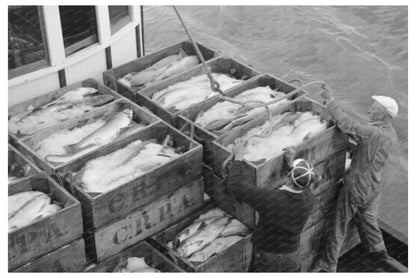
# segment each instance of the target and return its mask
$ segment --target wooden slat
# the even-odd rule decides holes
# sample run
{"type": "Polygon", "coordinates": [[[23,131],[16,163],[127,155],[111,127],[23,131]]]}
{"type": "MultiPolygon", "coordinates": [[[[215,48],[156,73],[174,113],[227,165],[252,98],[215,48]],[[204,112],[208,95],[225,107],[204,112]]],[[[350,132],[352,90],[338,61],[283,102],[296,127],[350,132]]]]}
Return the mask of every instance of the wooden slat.
{"type": "Polygon", "coordinates": [[[34,222],[29,225],[8,233],[8,247],[9,269],[13,269],[26,263],[41,255],[45,254],[51,251],[69,243],[82,235],[82,229],[81,206],[79,202],[49,177],[42,173],[36,176],[19,184],[15,184],[9,188],[9,195],[29,190],[40,191],[53,196],[52,198],[65,207],[63,209],[52,215],[43,218],[34,222]]]}
{"type": "MultiPolygon", "coordinates": [[[[247,271],[250,264],[252,252],[251,234],[250,234],[239,241],[222,252],[217,254],[200,264],[195,264],[183,258],[176,257],[179,266],[187,272],[240,272],[247,271]]],[[[173,239],[178,233],[187,227],[202,214],[215,207],[214,203],[209,203],[203,208],[191,214],[186,218],[180,221],[158,234],[154,236],[148,241],[158,249],[165,251],[168,250],[167,243],[173,239]]]]}
{"type": "MultiPolygon", "coordinates": [[[[115,96],[115,100],[120,98],[121,96],[117,93],[109,88],[104,86],[100,84],[96,80],[92,79],[88,79],[83,81],[75,83],[57,90],[48,93],[12,106],[8,110],[9,114],[9,118],[21,112],[26,111],[29,106],[36,108],[38,108],[60,97],[69,91],[79,87],[91,87],[95,88],[102,94],[109,94],[115,96]]],[[[14,134],[9,131],[9,134],[12,140],[15,142],[24,138],[27,137],[26,135],[14,134]]]]}
{"type": "Polygon", "coordinates": [[[12,271],[14,272],[79,272],[85,267],[86,261],[84,240],[81,238],[71,242],[71,243],[51,252],[32,261],[12,271]]]}
{"type": "Polygon", "coordinates": [[[144,258],[146,262],[149,266],[153,267],[162,272],[184,272],[184,271],[164,256],[157,250],[155,248],[145,241],[142,241],[134,245],[109,258],[105,259],[101,262],[87,267],[84,272],[113,272],[114,270],[121,261],[126,261],[130,257],[135,257],[144,258]]]}
{"type": "MultiPolygon", "coordinates": [[[[96,251],[96,255],[91,257],[99,261],[109,257],[130,246],[162,230],[171,224],[187,215],[199,207],[203,204],[203,183],[201,178],[200,180],[184,186],[173,192],[160,198],[153,202],[137,210],[120,220],[110,224],[94,232],[95,244],[95,250],[89,251],[96,251]]],[[[90,244],[87,241],[87,246],[90,244]]]]}
{"type": "MultiPolygon", "coordinates": [[[[48,162],[42,157],[37,154],[35,147],[39,142],[58,132],[82,127],[86,125],[94,122],[100,119],[107,121],[119,111],[125,108],[129,108],[133,110],[133,121],[137,123],[143,124],[148,126],[154,123],[161,121],[161,119],[139,106],[124,97],[120,97],[119,99],[105,106],[73,119],[68,120],[60,124],[44,129],[29,136],[24,137],[20,141],[16,143],[17,147],[27,156],[40,168],[50,175],[55,174],[63,168],[72,163],[74,161],[70,161],[66,163],[56,164],[48,162]]],[[[117,142],[126,137],[127,136],[120,136],[113,141],[98,148],[88,153],[93,153],[97,150],[117,142]]],[[[85,155],[78,158],[84,157],[85,155]]]]}

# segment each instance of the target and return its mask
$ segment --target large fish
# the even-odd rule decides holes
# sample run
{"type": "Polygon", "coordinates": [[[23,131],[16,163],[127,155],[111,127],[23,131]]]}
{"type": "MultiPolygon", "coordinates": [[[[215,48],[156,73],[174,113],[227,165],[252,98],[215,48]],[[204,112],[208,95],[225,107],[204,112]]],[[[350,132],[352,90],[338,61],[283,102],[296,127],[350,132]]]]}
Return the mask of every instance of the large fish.
{"type": "Polygon", "coordinates": [[[199,63],[199,58],[195,55],[190,55],[192,56],[187,56],[172,64],[168,66],[164,72],[153,80],[151,81],[157,81],[162,80],[182,72],[195,66],[199,63]]]}
{"type": "Polygon", "coordinates": [[[232,219],[227,225],[224,230],[223,230],[219,236],[222,237],[236,236],[237,235],[241,236],[245,236],[249,234],[250,232],[249,228],[245,225],[236,219],[232,219]]]}
{"type": "MultiPolygon", "coordinates": [[[[217,131],[226,126],[232,124],[220,132],[223,132],[229,131],[233,127],[245,123],[252,119],[258,114],[265,113],[265,109],[263,105],[256,103],[248,103],[245,105],[238,104],[227,101],[219,102],[207,110],[199,114],[195,120],[195,123],[211,131],[217,131]],[[239,122],[235,120],[240,119],[239,122]],[[244,117],[244,119],[240,118],[244,117]]],[[[269,103],[277,98],[284,96],[284,93],[274,91],[268,86],[264,87],[258,87],[244,91],[244,92],[233,98],[242,101],[260,101],[265,103],[269,103]]],[[[275,109],[281,106],[288,101],[285,99],[269,105],[269,109],[275,109]]]]}
{"type": "Polygon", "coordinates": [[[72,160],[77,158],[99,147],[115,140],[119,134],[127,129],[131,122],[133,115],[133,111],[130,109],[125,109],[117,113],[116,113],[114,117],[109,120],[102,126],[80,141],[80,142],[63,147],[67,152],[67,154],[57,155],[48,155],[44,158],[49,162],[54,163],[65,163],[72,160]]]}
{"type": "Polygon", "coordinates": [[[150,141],[144,142],[139,140],[131,143],[125,147],[114,152],[90,161],[74,176],[74,182],[83,187],[85,191],[89,192],[100,193],[110,190],[134,179],[153,169],[170,161],[174,158],[178,156],[172,149],[150,141]]]}
{"type": "MultiPolygon", "coordinates": [[[[272,133],[266,137],[253,137],[253,135],[261,135],[266,133],[270,129],[270,124],[268,121],[260,127],[256,127],[250,130],[240,138],[247,143],[247,150],[244,159],[254,162],[261,162],[283,154],[285,148],[289,146],[294,146],[302,143],[305,139],[313,136],[319,132],[325,130],[327,126],[326,121],[322,120],[319,115],[313,115],[312,112],[288,112],[273,118],[273,122],[272,133]]],[[[230,144],[227,149],[231,150],[233,144],[230,144]]]]}
{"type": "Polygon", "coordinates": [[[138,86],[143,85],[153,80],[163,73],[163,72],[166,68],[168,66],[177,61],[181,59],[181,55],[170,55],[157,62],[150,67],[135,74],[134,74],[130,77],[124,78],[129,81],[131,86],[138,86]]]}
{"type": "Polygon", "coordinates": [[[143,70],[130,76],[125,76],[121,79],[123,79],[130,83],[130,87],[148,86],[157,81],[165,79],[174,75],[185,71],[191,68],[199,63],[199,58],[195,55],[186,56],[186,53],[181,49],[178,55],[171,55],[159,61],[150,67],[143,70]]]}
{"type": "MultiPolygon", "coordinates": [[[[171,109],[182,110],[211,97],[217,94],[211,90],[209,79],[205,74],[203,74],[191,78],[188,80],[176,83],[152,95],[152,100],[167,109],[171,109]]],[[[243,81],[232,78],[225,74],[213,73],[214,79],[220,84],[220,88],[224,91],[241,83],[243,81]]]]}
{"type": "Polygon", "coordinates": [[[116,267],[113,272],[128,272],[132,273],[137,272],[160,272],[160,271],[150,266],[145,262],[144,258],[133,257],[129,257],[128,259],[127,257],[127,263],[125,267],[116,267]]]}
{"type": "Polygon", "coordinates": [[[189,261],[198,263],[206,261],[209,258],[216,254],[218,254],[225,250],[236,243],[236,242],[240,241],[243,237],[239,236],[231,236],[227,237],[221,237],[216,239],[203,249],[196,252],[189,258],[189,261]]]}
{"type": "Polygon", "coordinates": [[[133,109],[127,108],[122,111],[118,112],[101,127],[82,140],[76,144],[68,145],[65,149],[70,153],[75,153],[83,149],[92,145],[96,145],[100,146],[113,141],[119,134],[129,126],[132,120],[133,116],[133,109]]]}
{"type": "Polygon", "coordinates": [[[42,129],[52,126],[68,119],[76,117],[92,110],[96,107],[98,107],[108,103],[114,100],[114,96],[110,95],[99,95],[95,96],[89,96],[82,102],[75,103],[65,102],[61,102],[41,108],[35,109],[22,117],[22,113],[11,118],[8,123],[10,132],[18,134],[27,135],[32,134],[42,129]]]}
{"type": "Polygon", "coordinates": [[[203,229],[198,231],[184,241],[176,250],[179,256],[184,258],[188,257],[197,251],[202,249],[218,237],[224,229],[229,221],[229,217],[222,217],[217,219],[208,225],[203,229]]]}
{"type": "Polygon", "coordinates": [[[42,192],[32,191],[26,191],[13,195],[9,196],[8,202],[9,202],[8,224],[9,228],[9,232],[27,225],[36,220],[47,216],[56,213],[61,207],[54,205],[50,205],[51,200],[46,194],[42,192]]]}

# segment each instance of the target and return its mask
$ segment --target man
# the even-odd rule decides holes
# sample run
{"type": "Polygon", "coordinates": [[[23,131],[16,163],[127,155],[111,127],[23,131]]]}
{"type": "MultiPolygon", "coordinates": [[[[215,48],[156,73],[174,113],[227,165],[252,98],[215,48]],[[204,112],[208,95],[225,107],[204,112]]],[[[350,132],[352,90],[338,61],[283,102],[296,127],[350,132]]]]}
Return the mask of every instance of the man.
{"type": "Polygon", "coordinates": [[[242,162],[246,149],[242,143],[238,142],[233,148],[234,159],[227,182],[228,192],[232,193],[251,206],[259,213],[259,220],[252,237],[253,247],[253,256],[250,268],[250,272],[295,272],[300,271],[301,263],[299,249],[300,235],[314,205],[314,197],[307,188],[312,183],[318,182],[312,167],[307,161],[300,159],[293,161],[295,154],[295,150],[293,147],[287,148],[285,155],[286,163],[294,168],[290,171],[286,184],[277,189],[269,188],[261,188],[247,185],[243,183],[242,162]]]}
{"type": "Polygon", "coordinates": [[[386,266],[389,260],[383,238],[377,222],[377,213],[379,205],[382,182],[381,178],[382,172],[394,147],[397,143],[397,136],[392,124],[392,119],[398,114],[398,105],[392,98],[384,96],[373,96],[374,102],[368,111],[371,124],[362,124],[348,116],[338,105],[335,101],[331,91],[324,86],[323,98],[327,104],[327,109],[336,125],[344,133],[348,134],[357,142],[357,146],[353,152],[350,168],[344,175],[344,185],[339,195],[334,216],[328,223],[322,258],[315,265],[315,271],[330,272],[336,272],[339,254],[346,234],[348,224],[353,217],[357,220],[357,227],[361,241],[367,248],[371,262],[377,262],[386,266]]]}

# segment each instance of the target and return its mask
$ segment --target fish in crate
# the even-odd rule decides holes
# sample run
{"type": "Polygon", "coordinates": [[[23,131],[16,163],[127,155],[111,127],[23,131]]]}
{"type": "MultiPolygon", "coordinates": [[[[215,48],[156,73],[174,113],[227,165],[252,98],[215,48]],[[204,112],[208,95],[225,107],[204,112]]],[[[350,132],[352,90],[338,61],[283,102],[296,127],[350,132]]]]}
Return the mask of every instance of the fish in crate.
{"type": "MultiPolygon", "coordinates": [[[[233,141],[240,140],[247,143],[247,151],[244,157],[245,160],[257,163],[261,163],[275,157],[283,154],[286,147],[299,145],[305,140],[312,137],[320,132],[324,131],[328,126],[328,122],[321,117],[321,116],[310,111],[305,112],[288,112],[274,116],[271,124],[268,120],[262,125],[249,130],[242,136],[233,141]],[[271,131],[271,133],[266,136],[262,136],[266,133],[271,131]]],[[[232,143],[225,147],[231,152],[231,150],[235,143],[232,143]]]]}
{"type": "Polygon", "coordinates": [[[79,87],[67,92],[62,96],[39,107],[30,106],[25,110],[11,117],[8,121],[9,131],[15,134],[24,135],[30,135],[42,129],[47,128],[74,117],[80,116],[96,108],[104,105],[114,100],[114,95],[100,94],[97,89],[90,87],[79,87]]]}
{"type": "Polygon", "coordinates": [[[187,55],[181,48],[178,54],[170,55],[162,59],[154,64],[150,66],[145,69],[138,72],[130,72],[125,75],[118,80],[125,85],[130,88],[135,87],[141,88],[150,86],[154,83],[165,79],[188,70],[189,69],[199,64],[199,58],[195,55],[187,55]]]}
{"type": "Polygon", "coordinates": [[[233,218],[219,208],[214,208],[205,213],[200,215],[192,224],[183,230],[170,242],[167,245],[178,257],[186,259],[194,264],[200,264],[216,254],[219,254],[242,239],[250,233],[249,228],[235,218],[233,218]]]}

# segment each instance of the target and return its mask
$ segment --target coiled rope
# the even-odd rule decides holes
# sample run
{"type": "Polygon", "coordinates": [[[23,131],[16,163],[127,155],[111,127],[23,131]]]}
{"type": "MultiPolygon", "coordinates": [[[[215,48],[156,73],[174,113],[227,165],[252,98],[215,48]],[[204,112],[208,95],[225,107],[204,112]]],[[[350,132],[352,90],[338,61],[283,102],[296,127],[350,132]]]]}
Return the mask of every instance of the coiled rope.
{"type": "MultiPolygon", "coordinates": [[[[245,145],[251,138],[256,137],[265,138],[271,135],[273,131],[273,116],[269,106],[275,103],[279,102],[292,96],[299,92],[303,89],[310,86],[314,85],[321,84],[323,88],[325,87],[330,90],[329,86],[325,82],[321,81],[313,81],[304,85],[301,81],[297,79],[290,81],[292,82],[297,81],[302,85],[289,93],[272,101],[266,103],[261,101],[253,100],[242,101],[233,98],[227,97],[221,89],[219,84],[214,78],[211,71],[206,62],[198,47],[189,30],[183,20],[176,7],[172,6],[179,19],[193,46],[204,68],[210,82],[211,89],[215,92],[219,93],[222,100],[231,102],[237,104],[243,105],[252,104],[259,104],[264,106],[268,114],[269,120],[269,128],[265,133],[261,134],[256,134],[248,138],[245,142],[245,145]]],[[[233,153],[222,163],[222,174],[225,179],[225,169],[230,161],[233,159],[233,153]]],[[[311,94],[305,92],[294,99],[290,103],[295,102],[304,97],[311,94]]],[[[191,127],[192,135],[194,130],[193,123],[190,123],[191,127]]]]}

